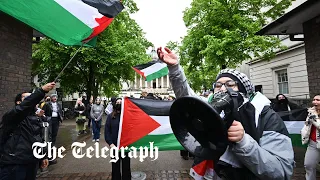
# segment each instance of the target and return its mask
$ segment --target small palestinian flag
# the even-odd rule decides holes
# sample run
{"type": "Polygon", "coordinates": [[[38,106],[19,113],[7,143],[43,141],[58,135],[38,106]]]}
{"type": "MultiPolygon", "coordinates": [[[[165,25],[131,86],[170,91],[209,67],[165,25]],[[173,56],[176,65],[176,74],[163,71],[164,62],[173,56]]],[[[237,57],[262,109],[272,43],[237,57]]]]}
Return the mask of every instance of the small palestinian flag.
{"type": "Polygon", "coordinates": [[[280,115],[286,126],[289,133],[289,136],[291,139],[293,146],[304,147],[306,147],[306,145],[302,145],[301,136],[301,130],[303,127],[305,123],[308,113],[306,108],[302,108],[300,109],[296,109],[289,111],[276,112],[280,115]]]}
{"type": "Polygon", "coordinates": [[[168,68],[166,64],[159,60],[155,61],[152,61],[145,64],[138,65],[133,67],[133,68],[136,72],[144,77],[146,81],[150,81],[167,75],[168,73],[168,68]]]}
{"type": "Polygon", "coordinates": [[[142,147],[146,147],[150,148],[150,142],[153,142],[153,147],[158,147],[159,151],[172,150],[182,150],[184,149],[178,141],[172,131],[169,119],[170,108],[173,102],[171,101],[166,101],[147,99],[140,99],[125,97],[122,103],[122,111],[120,122],[118,140],[118,147],[135,147],[137,148],[142,147]]]}
{"type": "Polygon", "coordinates": [[[78,0],[0,0],[0,10],[30,26],[41,33],[55,40],[56,41],[65,45],[80,45],[90,40],[95,37],[110,25],[116,15],[121,12],[124,8],[120,1],[115,0],[111,1],[78,0]]]}
{"type": "Polygon", "coordinates": [[[206,160],[196,157],[195,158],[194,163],[191,169],[190,170],[190,176],[192,176],[195,180],[212,179],[213,179],[214,176],[217,176],[214,171],[213,166],[213,161],[211,160],[206,160]]]}

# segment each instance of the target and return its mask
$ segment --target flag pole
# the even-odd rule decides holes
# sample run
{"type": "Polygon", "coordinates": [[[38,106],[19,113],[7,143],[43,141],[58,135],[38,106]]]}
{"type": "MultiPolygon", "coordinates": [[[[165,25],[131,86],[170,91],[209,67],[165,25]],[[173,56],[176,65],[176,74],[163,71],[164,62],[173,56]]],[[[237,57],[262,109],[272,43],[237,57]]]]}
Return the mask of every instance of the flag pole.
{"type": "Polygon", "coordinates": [[[57,76],[54,81],[55,82],[56,82],[66,68],[71,62],[75,56],[83,46],[83,42],[82,44],[77,50],[74,55],[73,55],[69,61],[64,67],[62,70],[57,76]]]}

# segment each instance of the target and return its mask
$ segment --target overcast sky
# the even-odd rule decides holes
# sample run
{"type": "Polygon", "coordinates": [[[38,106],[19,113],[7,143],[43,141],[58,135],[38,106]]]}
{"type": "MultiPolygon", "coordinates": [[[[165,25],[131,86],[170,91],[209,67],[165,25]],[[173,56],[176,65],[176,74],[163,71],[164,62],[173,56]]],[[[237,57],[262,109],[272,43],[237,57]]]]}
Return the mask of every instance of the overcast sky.
{"type": "Polygon", "coordinates": [[[136,3],[139,9],[138,13],[132,15],[131,17],[136,20],[136,21],[140,26],[146,34],[145,35],[146,38],[155,45],[156,48],[160,46],[164,46],[170,41],[180,41],[180,37],[186,36],[187,30],[183,21],[183,12],[186,7],[190,7],[191,0],[134,0],[136,3]]]}

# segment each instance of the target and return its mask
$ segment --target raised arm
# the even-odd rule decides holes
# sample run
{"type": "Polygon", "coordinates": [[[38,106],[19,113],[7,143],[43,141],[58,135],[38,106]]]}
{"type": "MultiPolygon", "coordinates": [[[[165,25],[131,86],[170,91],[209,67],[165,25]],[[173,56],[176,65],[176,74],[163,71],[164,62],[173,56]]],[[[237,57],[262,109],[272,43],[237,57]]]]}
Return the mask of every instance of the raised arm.
{"type": "Polygon", "coordinates": [[[165,51],[162,50],[162,48],[158,48],[157,51],[158,56],[160,60],[167,64],[169,71],[169,76],[172,87],[177,98],[179,98],[185,96],[194,96],[202,99],[206,101],[207,101],[206,98],[203,98],[199,96],[190,88],[183,70],[179,63],[178,57],[169,49],[168,48],[164,48],[165,51]]]}
{"type": "Polygon", "coordinates": [[[49,83],[40,88],[37,88],[34,93],[27,97],[19,104],[14,107],[14,108],[3,115],[3,124],[8,124],[6,123],[14,124],[18,124],[22,121],[23,121],[26,116],[31,112],[35,110],[36,105],[44,98],[45,94],[51,90],[55,85],[55,83],[49,83]]]}

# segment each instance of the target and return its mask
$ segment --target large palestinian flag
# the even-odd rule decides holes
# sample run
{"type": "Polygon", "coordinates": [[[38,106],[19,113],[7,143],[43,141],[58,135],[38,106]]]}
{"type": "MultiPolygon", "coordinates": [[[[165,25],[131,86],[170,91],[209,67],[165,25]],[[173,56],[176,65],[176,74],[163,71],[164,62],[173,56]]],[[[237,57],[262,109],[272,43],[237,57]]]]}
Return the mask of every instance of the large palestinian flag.
{"type": "Polygon", "coordinates": [[[168,68],[166,64],[159,60],[155,61],[152,61],[145,64],[141,64],[133,67],[133,68],[136,72],[144,77],[146,81],[150,81],[167,75],[168,73],[168,68]]]}
{"type": "Polygon", "coordinates": [[[79,45],[90,40],[96,36],[109,26],[115,16],[123,10],[123,5],[117,0],[104,1],[86,0],[0,0],[0,10],[17,19],[30,26],[36,30],[60,43],[67,45],[79,45]]]}
{"type": "Polygon", "coordinates": [[[118,142],[118,147],[137,147],[135,148],[144,147],[150,147],[150,142],[153,142],[153,146],[159,147],[159,151],[172,150],[182,150],[184,149],[178,141],[172,131],[169,119],[170,108],[173,102],[171,101],[166,101],[147,99],[140,99],[125,97],[122,103],[122,111],[119,129],[118,142]]]}

